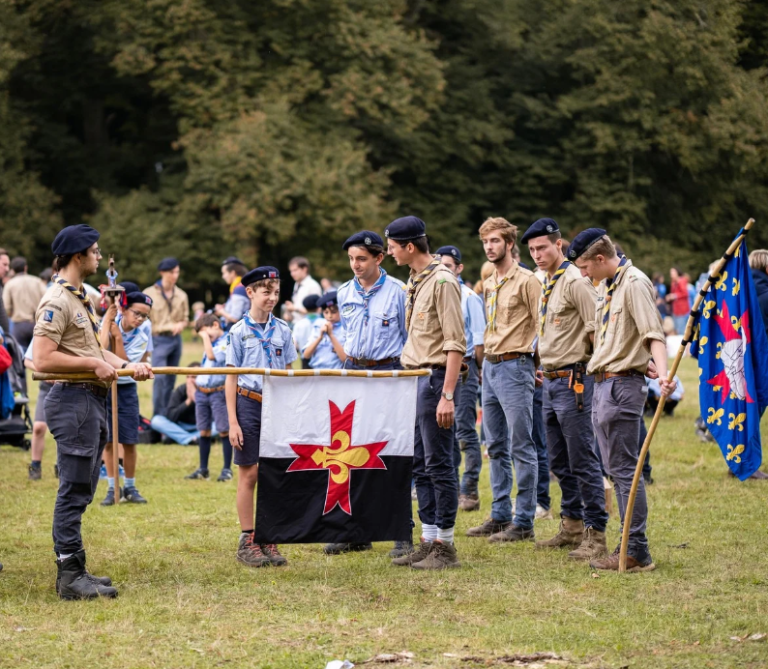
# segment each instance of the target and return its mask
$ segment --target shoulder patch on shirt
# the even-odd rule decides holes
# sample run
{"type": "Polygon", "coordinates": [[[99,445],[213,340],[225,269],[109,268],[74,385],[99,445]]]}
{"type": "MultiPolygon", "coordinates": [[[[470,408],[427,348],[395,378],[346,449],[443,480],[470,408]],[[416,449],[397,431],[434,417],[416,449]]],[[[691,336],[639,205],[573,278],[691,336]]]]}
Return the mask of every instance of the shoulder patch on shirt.
{"type": "Polygon", "coordinates": [[[439,279],[438,282],[439,285],[445,284],[447,280],[445,279],[439,279]]]}
{"type": "Polygon", "coordinates": [[[43,316],[43,320],[46,322],[52,322],[54,314],[53,310],[45,310],[43,316]]]}

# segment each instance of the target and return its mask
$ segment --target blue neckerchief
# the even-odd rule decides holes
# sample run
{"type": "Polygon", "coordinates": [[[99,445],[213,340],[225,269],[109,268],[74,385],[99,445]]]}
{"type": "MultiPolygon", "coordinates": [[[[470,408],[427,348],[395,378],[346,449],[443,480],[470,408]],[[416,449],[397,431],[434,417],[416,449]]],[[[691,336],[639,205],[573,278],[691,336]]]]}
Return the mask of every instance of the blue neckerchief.
{"type": "Polygon", "coordinates": [[[172,294],[170,299],[167,298],[163,290],[162,284],[162,280],[158,280],[155,284],[158,288],[160,293],[167,305],[170,313],[172,309],[172,305],[173,299],[175,295],[175,285],[172,289],[172,294]]]}
{"type": "Polygon", "coordinates": [[[354,285],[357,292],[363,301],[364,313],[364,325],[367,325],[369,320],[369,302],[374,295],[379,291],[384,284],[387,274],[383,268],[380,268],[380,277],[367,293],[355,276],[354,281],[354,285]]]}
{"type": "Polygon", "coordinates": [[[276,328],[276,323],[271,313],[265,326],[263,335],[258,325],[251,317],[249,313],[245,313],[244,320],[246,325],[251,332],[259,341],[266,355],[269,367],[274,369],[271,345],[271,340],[276,328]]]}
{"type": "Polygon", "coordinates": [[[116,320],[116,324],[117,324],[121,332],[123,340],[124,346],[125,347],[129,346],[138,333],[140,327],[135,327],[131,333],[125,332],[121,325],[123,319],[123,315],[119,314],[116,320]]]}
{"type": "MultiPolygon", "coordinates": [[[[213,348],[222,338],[227,336],[226,334],[222,334],[220,337],[215,340],[211,342],[211,347],[213,348]]],[[[208,360],[207,355],[204,350],[203,360],[202,361],[202,366],[204,366],[207,361],[208,360]]],[[[214,358],[214,363],[215,361],[215,356],[214,358]]]]}

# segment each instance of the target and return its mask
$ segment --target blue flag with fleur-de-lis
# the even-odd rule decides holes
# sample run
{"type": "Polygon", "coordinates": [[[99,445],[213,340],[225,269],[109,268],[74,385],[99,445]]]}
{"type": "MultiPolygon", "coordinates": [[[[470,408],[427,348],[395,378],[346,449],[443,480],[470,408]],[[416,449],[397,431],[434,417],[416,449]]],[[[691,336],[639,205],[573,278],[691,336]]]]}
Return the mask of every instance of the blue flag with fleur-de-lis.
{"type": "Polygon", "coordinates": [[[749,266],[746,242],[742,240],[734,255],[729,259],[718,277],[714,278],[702,302],[694,327],[691,353],[699,362],[699,395],[701,411],[709,430],[715,438],[731,471],[741,480],[745,480],[758,470],[762,460],[760,429],[761,414],[768,405],[768,341],[749,266]]]}

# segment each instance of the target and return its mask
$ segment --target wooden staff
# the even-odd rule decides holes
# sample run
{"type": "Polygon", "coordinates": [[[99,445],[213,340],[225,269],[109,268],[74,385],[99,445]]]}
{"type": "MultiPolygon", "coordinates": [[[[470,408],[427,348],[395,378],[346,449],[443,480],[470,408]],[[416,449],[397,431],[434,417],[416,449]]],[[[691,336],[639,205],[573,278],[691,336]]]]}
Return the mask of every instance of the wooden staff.
{"type": "Polygon", "coordinates": [[[119,463],[119,448],[118,425],[118,402],[117,391],[118,387],[117,380],[113,380],[111,388],[112,431],[113,465],[114,469],[115,485],[114,493],[115,495],[115,503],[120,503],[120,486],[119,463]]]}
{"type": "MultiPolygon", "coordinates": [[[[667,377],[668,382],[673,380],[683,356],[686,346],[691,341],[695,318],[699,312],[701,304],[709,288],[738,248],[755,221],[751,217],[740,233],[717,263],[697,296],[688,318],[684,336],[667,377]]],[[[626,569],[627,554],[630,528],[635,501],[645,459],[662,413],[666,398],[661,394],[656,411],[640,452],[624,516],[624,523],[620,550],[619,567],[619,573],[624,573],[626,569]]]]}
{"type": "MultiPolygon", "coordinates": [[[[282,377],[309,377],[313,376],[336,377],[371,377],[376,378],[429,376],[432,372],[428,369],[375,371],[331,369],[307,370],[280,370],[265,368],[246,368],[224,367],[205,368],[197,367],[156,367],[151,369],[155,375],[247,375],[277,376],[282,377]]],[[[59,373],[47,373],[33,372],[33,380],[85,382],[94,382],[98,381],[96,376],[89,372],[59,373]]],[[[118,377],[133,377],[134,371],[130,369],[117,370],[118,377]]]]}

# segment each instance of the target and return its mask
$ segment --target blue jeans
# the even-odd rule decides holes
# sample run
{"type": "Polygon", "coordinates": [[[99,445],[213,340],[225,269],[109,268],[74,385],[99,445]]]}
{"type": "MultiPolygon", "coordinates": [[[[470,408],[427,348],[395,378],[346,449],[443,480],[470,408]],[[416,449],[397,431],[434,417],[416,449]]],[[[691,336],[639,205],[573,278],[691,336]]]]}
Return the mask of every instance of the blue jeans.
{"type": "Polygon", "coordinates": [[[545,426],[543,405],[544,401],[544,386],[535,387],[533,399],[533,421],[532,436],[536,446],[538,463],[537,504],[548,511],[551,507],[551,500],[549,491],[550,485],[550,469],[545,426]]]}
{"type": "Polygon", "coordinates": [[[459,460],[457,464],[457,471],[461,460],[461,451],[465,452],[465,469],[460,488],[460,494],[477,494],[482,461],[479,438],[476,427],[477,419],[477,399],[479,384],[477,361],[473,358],[468,362],[469,370],[467,378],[461,387],[461,394],[456,405],[456,440],[459,446],[459,460]]]}
{"type": "MultiPolygon", "coordinates": [[[[178,366],[182,352],[182,335],[171,336],[165,335],[153,335],[152,367],[172,366],[178,366]]],[[[175,385],[176,375],[159,375],[154,379],[153,392],[153,415],[164,414],[175,385]]]]}
{"type": "Polygon", "coordinates": [[[500,363],[483,362],[483,418],[490,465],[490,476],[493,499],[491,513],[492,518],[499,522],[513,521],[515,525],[524,529],[532,529],[536,504],[536,491],[539,466],[536,447],[532,435],[535,367],[531,356],[526,355],[500,363]],[[518,476],[518,493],[516,499],[516,512],[513,520],[511,511],[512,459],[518,476]]]}
{"type": "Polygon", "coordinates": [[[161,415],[154,415],[151,420],[151,425],[152,429],[169,438],[175,442],[186,446],[193,440],[199,438],[199,432],[194,424],[180,423],[175,423],[166,417],[161,415]]]}

